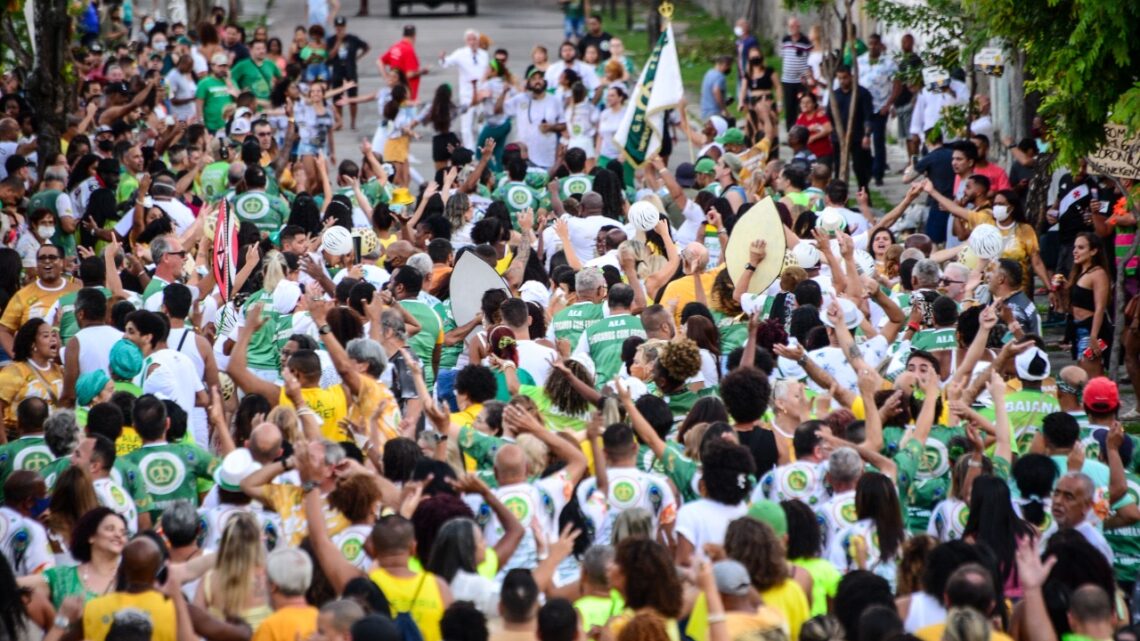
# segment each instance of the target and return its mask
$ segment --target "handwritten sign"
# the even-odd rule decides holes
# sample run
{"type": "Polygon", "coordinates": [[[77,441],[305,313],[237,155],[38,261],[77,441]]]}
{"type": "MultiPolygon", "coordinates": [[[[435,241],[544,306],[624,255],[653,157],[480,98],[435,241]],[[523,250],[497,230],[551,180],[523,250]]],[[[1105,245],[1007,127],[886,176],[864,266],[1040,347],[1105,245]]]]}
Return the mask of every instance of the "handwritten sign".
{"type": "Polygon", "coordinates": [[[922,69],[923,84],[925,88],[931,91],[936,91],[946,88],[950,86],[950,77],[948,72],[941,67],[929,66],[922,69]]]}
{"type": "Polygon", "coordinates": [[[1090,165],[1096,172],[1112,176],[1121,179],[1140,179],[1140,134],[1133,134],[1130,138],[1126,126],[1115,124],[1107,124],[1106,129],[1106,141],[1100,148],[1089,157],[1090,165]]]}
{"type": "Polygon", "coordinates": [[[986,75],[998,77],[1002,76],[1004,71],[1005,57],[1002,49],[995,47],[988,47],[980,50],[975,56],[973,61],[975,70],[985,73],[986,75]]]}

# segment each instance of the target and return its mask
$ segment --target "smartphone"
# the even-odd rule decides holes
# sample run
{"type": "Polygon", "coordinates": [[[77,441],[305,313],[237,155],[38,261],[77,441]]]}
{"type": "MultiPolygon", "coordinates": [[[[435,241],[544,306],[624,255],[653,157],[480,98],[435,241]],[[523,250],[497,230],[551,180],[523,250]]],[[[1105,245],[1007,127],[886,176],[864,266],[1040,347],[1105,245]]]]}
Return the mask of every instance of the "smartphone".
{"type": "Polygon", "coordinates": [[[361,236],[352,236],[353,246],[353,254],[354,260],[353,264],[357,265],[361,264],[362,240],[361,236]]]}

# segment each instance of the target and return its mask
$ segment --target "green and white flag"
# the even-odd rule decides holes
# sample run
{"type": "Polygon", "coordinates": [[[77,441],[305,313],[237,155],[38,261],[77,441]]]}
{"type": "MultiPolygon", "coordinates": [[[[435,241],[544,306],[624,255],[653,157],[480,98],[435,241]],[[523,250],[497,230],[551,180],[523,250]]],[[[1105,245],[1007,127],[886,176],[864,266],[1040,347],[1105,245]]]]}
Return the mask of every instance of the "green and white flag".
{"type": "Polygon", "coordinates": [[[642,73],[628,103],[620,125],[614,136],[615,145],[624,152],[631,164],[638,168],[642,167],[661,147],[665,130],[664,111],[678,107],[683,97],[683,88],[673,31],[670,23],[662,32],[642,73]]]}

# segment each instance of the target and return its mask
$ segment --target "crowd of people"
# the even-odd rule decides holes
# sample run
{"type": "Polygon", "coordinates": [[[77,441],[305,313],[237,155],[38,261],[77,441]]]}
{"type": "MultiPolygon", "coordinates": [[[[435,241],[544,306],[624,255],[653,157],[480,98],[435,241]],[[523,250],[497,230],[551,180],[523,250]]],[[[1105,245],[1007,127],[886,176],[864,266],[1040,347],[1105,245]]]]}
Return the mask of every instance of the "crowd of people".
{"type": "Polygon", "coordinates": [[[75,24],[75,100],[57,156],[42,158],[37,132],[45,107],[28,101],[25,69],[5,72],[0,98],[0,639],[122,641],[577,641],[1132,640],[1140,546],[1140,455],[1109,354],[1118,322],[1127,379],[1140,380],[1140,280],[1128,253],[1137,229],[1134,184],[1052,164],[1047,129],[1017,143],[995,132],[982,98],[964,132],[948,126],[944,107],[964,101],[961,79],[926,88],[905,73],[922,65],[911,36],[893,53],[877,35],[832,53],[825,32],[789,21],[776,73],[746,20],[735,23],[736,50],[716,60],[692,106],[671,109],[662,152],[635,168],[614,140],[640,68],[583,2],[563,2],[566,42],[533,48],[526,66],[474,30],[455,51],[420,61],[413,24],[389,47],[354,36],[332,2],[283,44],[263,27],[248,33],[220,9],[196,26],[94,0],[75,24]],[[872,207],[868,188],[886,176],[887,126],[895,119],[909,152],[906,195],[885,212],[872,207]],[[335,131],[356,128],[359,103],[376,103],[380,126],[355,149],[335,148],[335,131]],[[832,100],[843,117],[858,109],[851,153],[856,187],[845,182],[832,100]],[[770,198],[782,229],[757,229],[743,215],[770,198]],[[460,259],[497,273],[502,284],[474,291],[460,259]],[[357,87],[373,56],[384,88],[368,96],[357,87]],[[413,158],[411,141],[431,127],[431,165],[413,158]],[[745,235],[748,263],[729,269],[732,234],[745,235]],[[447,74],[453,82],[420,94],[424,74],[447,74]],[[682,139],[699,152],[679,163],[672,147],[682,139]],[[839,58],[832,84],[820,72],[824,56],[839,58]],[[993,144],[1009,147],[1010,166],[990,157],[993,144]],[[236,219],[233,248],[218,237],[236,219]],[[1117,281],[1128,305],[1114,316],[1117,281]]]}

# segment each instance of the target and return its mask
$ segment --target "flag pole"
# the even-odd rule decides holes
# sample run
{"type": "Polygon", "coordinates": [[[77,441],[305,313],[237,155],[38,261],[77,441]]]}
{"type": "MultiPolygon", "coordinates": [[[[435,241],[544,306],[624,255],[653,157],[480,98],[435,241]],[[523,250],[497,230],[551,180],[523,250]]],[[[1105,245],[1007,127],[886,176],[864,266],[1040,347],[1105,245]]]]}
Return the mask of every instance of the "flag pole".
{"type": "MultiPolygon", "coordinates": [[[[661,30],[663,31],[669,27],[674,10],[674,5],[668,0],[663,0],[659,5],[657,10],[662,19],[661,30]]],[[[689,137],[686,131],[686,138],[689,158],[691,163],[695,163],[695,159],[692,142],[689,137]]],[[[680,109],[686,109],[683,105],[680,109]]],[[[682,87],[682,96],[683,94],[683,85],[682,87]]]]}

